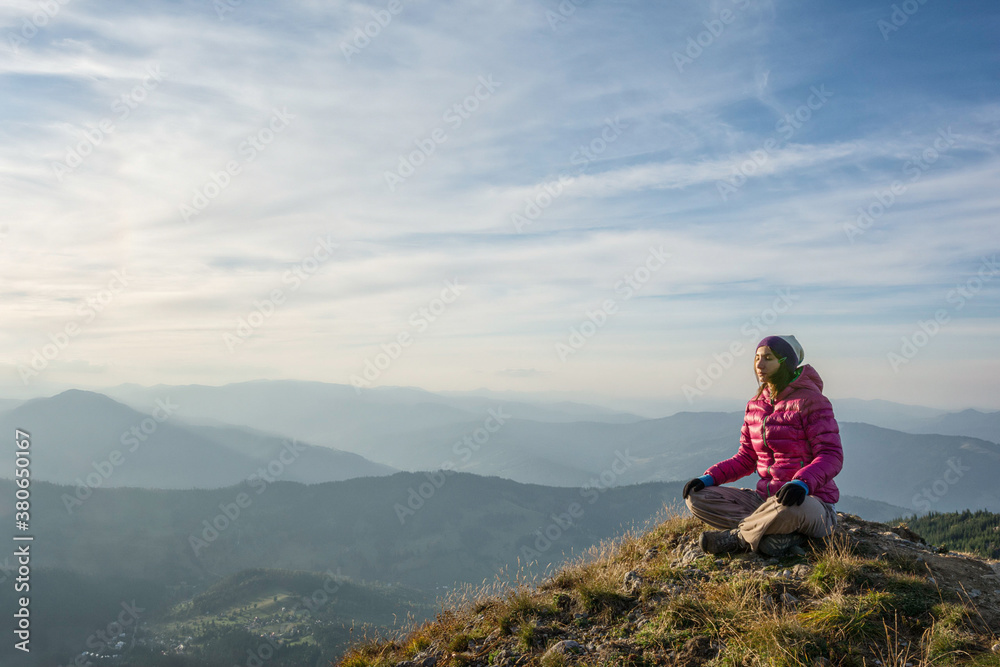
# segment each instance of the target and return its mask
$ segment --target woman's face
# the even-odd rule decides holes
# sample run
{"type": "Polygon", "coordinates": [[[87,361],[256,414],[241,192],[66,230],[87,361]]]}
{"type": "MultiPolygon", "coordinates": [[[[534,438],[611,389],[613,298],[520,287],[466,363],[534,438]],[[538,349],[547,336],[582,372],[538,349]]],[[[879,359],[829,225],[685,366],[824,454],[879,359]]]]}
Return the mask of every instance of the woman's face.
{"type": "Polygon", "coordinates": [[[765,382],[777,371],[780,366],[780,362],[777,356],[773,353],[769,347],[764,346],[757,349],[755,357],[755,368],[757,375],[758,381],[765,382]]]}

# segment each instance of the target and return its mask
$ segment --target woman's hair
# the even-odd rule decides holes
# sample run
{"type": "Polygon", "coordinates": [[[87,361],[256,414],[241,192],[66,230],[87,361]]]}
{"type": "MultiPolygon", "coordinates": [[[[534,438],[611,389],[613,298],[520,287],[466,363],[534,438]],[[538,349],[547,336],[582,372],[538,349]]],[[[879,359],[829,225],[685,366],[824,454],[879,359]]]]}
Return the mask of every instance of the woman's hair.
{"type": "MultiPolygon", "coordinates": [[[[789,385],[795,376],[796,369],[790,366],[789,359],[781,359],[779,368],[773,373],[768,381],[759,383],[758,389],[753,398],[755,400],[761,397],[765,386],[770,386],[770,396],[772,400],[789,385]]],[[[755,356],[754,367],[756,367],[756,354],[755,356]]]]}

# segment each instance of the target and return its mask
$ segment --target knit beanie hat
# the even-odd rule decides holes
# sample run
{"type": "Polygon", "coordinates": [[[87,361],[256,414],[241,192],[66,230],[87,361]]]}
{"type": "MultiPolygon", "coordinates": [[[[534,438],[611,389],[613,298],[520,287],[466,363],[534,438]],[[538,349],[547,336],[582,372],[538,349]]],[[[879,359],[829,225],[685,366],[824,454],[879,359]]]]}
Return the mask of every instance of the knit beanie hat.
{"type": "Polygon", "coordinates": [[[764,346],[768,347],[781,358],[786,358],[789,363],[789,367],[793,369],[797,368],[804,358],[804,352],[802,347],[794,336],[790,335],[784,335],[780,336],[768,336],[761,340],[757,345],[757,349],[764,346]]]}

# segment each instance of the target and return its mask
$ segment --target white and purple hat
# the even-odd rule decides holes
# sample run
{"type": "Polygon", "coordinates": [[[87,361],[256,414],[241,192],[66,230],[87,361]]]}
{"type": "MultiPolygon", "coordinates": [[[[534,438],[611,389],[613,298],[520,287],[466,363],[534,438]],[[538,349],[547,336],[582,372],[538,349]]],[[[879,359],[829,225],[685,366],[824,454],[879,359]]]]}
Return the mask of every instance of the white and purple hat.
{"type": "Polygon", "coordinates": [[[801,345],[793,335],[783,335],[781,336],[773,335],[764,338],[757,344],[757,349],[764,346],[768,347],[780,357],[786,358],[789,362],[790,368],[795,369],[804,360],[804,352],[801,345]]]}

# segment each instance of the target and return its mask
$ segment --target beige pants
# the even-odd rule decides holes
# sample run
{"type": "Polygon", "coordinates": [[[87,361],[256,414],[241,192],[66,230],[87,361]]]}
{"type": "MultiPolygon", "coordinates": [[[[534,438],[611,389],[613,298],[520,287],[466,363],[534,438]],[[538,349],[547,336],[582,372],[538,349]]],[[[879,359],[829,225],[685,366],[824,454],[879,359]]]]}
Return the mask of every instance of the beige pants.
{"type": "Polygon", "coordinates": [[[768,534],[782,534],[798,532],[809,537],[822,538],[832,533],[837,521],[835,509],[830,505],[812,496],[807,496],[801,506],[782,506],[774,496],[763,501],[754,490],[723,486],[711,486],[690,494],[685,502],[693,514],[708,525],[718,529],[730,529],[739,528],[741,536],[756,552],[761,539],[768,534]]]}

